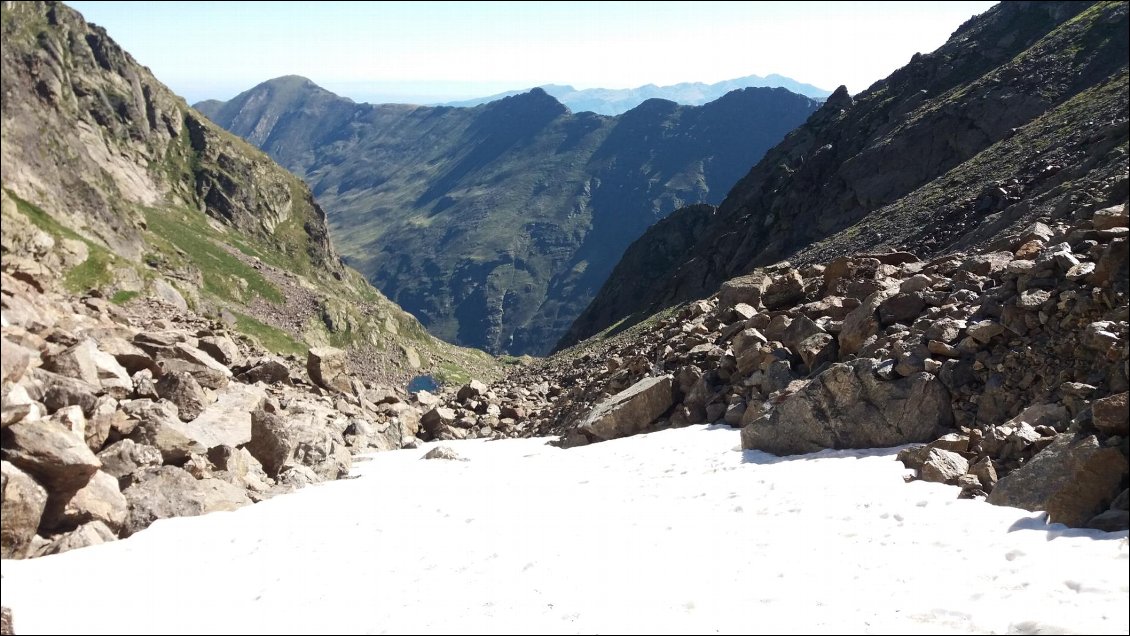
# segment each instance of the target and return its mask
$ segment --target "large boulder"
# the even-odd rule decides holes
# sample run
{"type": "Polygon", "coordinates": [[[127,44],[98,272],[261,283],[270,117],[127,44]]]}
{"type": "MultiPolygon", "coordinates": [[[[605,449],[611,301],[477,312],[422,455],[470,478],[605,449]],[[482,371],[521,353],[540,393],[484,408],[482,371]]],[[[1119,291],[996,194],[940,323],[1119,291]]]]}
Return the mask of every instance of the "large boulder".
{"type": "Polygon", "coordinates": [[[44,366],[47,370],[97,386],[119,398],[127,396],[134,388],[128,372],[112,355],[99,350],[96,343],[90,339],[86,339],[52,356],[46,357],[44,366]]]}
{"type": "Polygon", "coordinates": [[[162,370],[166,373],[181,371],[190,373],[203,388],[220,389],[227,385],[233,373],[225,366],[200,349],[187,343],[179,342],[159,352],[159,360],[162,370]]]}
{"type": "Polygon", "coordinates": [[[156,402],[145,400],[124,401],[122,407],[129,417],[136,422],[130,436],[134,441],[155,447],[161,452],[164,463],[181,465],[193,454],[201,454],[207,451],[208,446],[190,435],[192,423],[183,423],[179,417],[177,407],[169,401],[163,400],[156,402]]]}
{"type": "Polygon", "coordinates": [[[949,392],[935,376],[924,372],[891,381],[882,380],[876,372],[881,363],[877,360],[864,358],[831,366],[803,388],[785,398],[780,404],[745,427],[741,435],[743,448],[761,450],[779,455],[801,454],[827,449],[888,447],[934,439],[954,424],[949,392]]]}
{"type": "Polygon", "coordinates": [[[336,479],[348,474],[352,460],[342,436],[320,423],[317,415],[308,413],[282,415],[259,409],[251,414],[251,439],[245,447],[262,465],[268,475],[277,478],[288,466],[306,466],[323,479],[336,479]]]}
{"type": "Polygon", "coordinates": [[[1071,432],[1057,435],[1053,442],[1021,467],[1000,479],[988,499],[989,503],[1020,508],[1031,511],[1044,510],[1048,512],[1051,522],[1062,523],[1071,526],[1082,526],[1097,514],[1103,512],[1118,495],[1128,470],[1127,460],[1117,448],[1102,447],[1095,435],[1077,438],[1071,432]]]}
{"type": "Polygon", "coordinates": [[[255,410],[267,395],[262,388],[238,383],[233,383],[217,393],[217,399],[192,421],[177,425],[180,431],[206,448],[221,445],[237,446],[247,443],[251,438],[251,412],[255,410]]]}
{"type": "Polygon", "coordinates": [[[2,476],[2,505],[0,505],[0,558],[25,558],[37,532],[48,497],[47,492],[31,477],[9,462],[3,460],[0,464],[0,476],[2,476]]]}
{"type": "Polygon", "coordinates": [[[584,435],[591,442],[608,440],[628,436],[645,431],[674,404],[673,379],[670,375],[644,378],[627,389],[597,404],[577,426],[576,431],[584,435]]]}
{"type": "Polygon", "coordinates": [[[114,531],[120,530],[128,518],[128,504],[121,492],[117,478],[103,471],[99,471],[91,479],[88,484],[68,498],[61,498],[59,502],[53,501],[45,516],[44,523],[48,528],[73,527],[93,521],[101,521],[114,531]]]}
{"type": "Polygon", "coordinates": [[[307,359],[307,370],[312,381],[316,384],[324,388],[346,393],[352,392],[352,386],[347,369],[347,355],[345,351],[330,347],[318,347],[310,349],[307,359]]]}
{"type": "Polygon", "coordinates": [[[134,483],[124,490],[123,494],[129,504],[129,517],[122,531],[123,536],[129,536],[149,526],[157,519],[199,515],[217,511],[233,510],[252,502],[243,489],[216,478],[196,479],[186,471],[172,466],[162,466],[143,470],[135,475],[134,483]]]}
{"type": "Polygon", "coordinates": [[[74,491],[84,487],[101,466],[100,461],[87,446],[83,438],[57,424],[46,421],[32,422],[18,422],[3,429],[3,458],[29,474],[52,491],[74,491]]]}
{"type": "Polygon", "coordinates": [[[196,418],[207,406],[208,400],[197,380],[190,373],[183,371],[176,371],[163,374],[158,380],[155,386],[157,393],[160,397],[168,400],[177,406],[179,418],[185,422],[189,422],[196,418]]]}
{"type": "Polygon", "coordinates": [[[229,367],[238,366],[244,363],[244,358],[235,342],[226,336],[222,335],[200,337],[198,346],[203,351],[208,354],[217,361],[229,367]]]}
{"type": "Polygon", "coordinates": [[[420,425],[429,439],[437,437],[441,433],[448,427],[453,426],[457,416],[454,410],[446,407],[437,406],[424,413],[420,418],[420,425]]]}

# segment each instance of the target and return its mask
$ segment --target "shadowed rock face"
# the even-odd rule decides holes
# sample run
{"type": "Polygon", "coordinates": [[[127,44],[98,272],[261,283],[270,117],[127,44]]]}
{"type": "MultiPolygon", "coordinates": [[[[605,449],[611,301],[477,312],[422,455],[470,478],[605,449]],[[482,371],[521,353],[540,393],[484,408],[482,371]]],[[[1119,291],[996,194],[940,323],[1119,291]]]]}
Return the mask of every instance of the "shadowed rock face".
{"type": "Polygon", "coordinates": [[[717,210],[685,210],[672,215],[710,217],[673,226],[657,224],[634,243],[589,307],[581,314],[559,346],[573,344],[614,324],[631,324],[677,302],[708,296],[726,280],[782,259],[808,264],[883,246],[903,248],[922,256],[991,242],[1010,230],[1064,216],[1083,200],[1097,209],[1121,202],[1126,195],[1125,156],[1127,133],[1127,4],[1122,2],[1004,3],[965,23],[937,52],[915,55],[907,65],[853,98],[842,87],[804,124],[773,149],[734,187],[717,210]],[[686,225],[701,226],[696,239],[681,250],[671,250],[673,232],[686,225]],[[653,281],[628,294],[621,293],[639,281],[653,281]]]}
{"type": "Polygon", "coordinates": [[[329,213],[339,249],[383,292],[418,317],[435,336],[498,353],[546,353],[602,284],[626,247],[650,225],[687,204],[716,203],[765,151],[814,112],[818,102],[783,89],[755,88],[736,90],[705,106],[689,107],[654,98],[617,117],[571,112],[540,88],[473,108],[357,104],[322,89],[302,77],[285,77],[266,82],[225,103],[207,102],[197,106],[227,129],[247,139],[305,178],[329,213]]]}

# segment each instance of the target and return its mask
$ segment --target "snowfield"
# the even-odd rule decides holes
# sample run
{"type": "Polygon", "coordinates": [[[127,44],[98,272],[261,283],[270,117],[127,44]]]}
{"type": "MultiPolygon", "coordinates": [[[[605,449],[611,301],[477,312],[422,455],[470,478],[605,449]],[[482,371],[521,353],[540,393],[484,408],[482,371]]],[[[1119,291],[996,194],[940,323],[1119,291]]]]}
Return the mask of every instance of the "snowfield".
{"type": "Polygon", "coordinates": [[[738,431],[699,425],[563,451],[534,440],[446,442],[468,461],[419,460],[432,446],[379,454],[355,466],[356,478],[313,487],[231,513],[161,521],[131,539],[34,560],[3,562],[2,604],[13,608],[16,633],[580,633],[986,633],[1127,633],[1130,628],[1130,563],[1126,532],[1111,534],[1044,525],[1043,515],[956,498],[957,488],[919,482],[906,484],[894,450],[836,451],[786,458],[737,449],[738,431]]]}

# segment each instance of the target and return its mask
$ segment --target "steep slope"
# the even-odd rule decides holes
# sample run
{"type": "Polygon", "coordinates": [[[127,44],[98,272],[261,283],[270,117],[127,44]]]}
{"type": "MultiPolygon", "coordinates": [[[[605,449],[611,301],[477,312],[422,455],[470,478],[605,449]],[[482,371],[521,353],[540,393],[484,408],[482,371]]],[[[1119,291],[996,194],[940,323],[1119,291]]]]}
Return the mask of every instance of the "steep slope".
{"type": "MultiPolygon", "coordinates": [[[[649,99],[663,99],[683,105],[701,105],[716,100],[730,91],[753,87],[784,88],[794,93],[821,100],[830,95],[829,91],[776,74],[765,76],[752,75],[708,84],[700,82],[687,82],[664,86],[651,84],[627,89],[611,89],[601,88],[577,89],[568,85],[543,85],[539,87],[574,112],[592,112],[605,115],[616,115],[626,112],[649,99]]],[[[514,90],[485,97],[445,103],[445,106],[469,107],[487,103],[526,92],[525,90],[514,90]]]]}
{"type": "Polygon", "coordinates": [[[2,166],[5,269],[41,283],[58,278],[72,293],[93,290],[122,302],[150,290],[204,314],[220,316],[280,353],[301,353],[307,346],[331,344],[350,348],[372,377],[389,380],[413,374],[412,366],[432,366],[461,359],[481,360],[430,339],[416,320],[372,289],[357,273],[343,266],[330,240],[325,215],[302,182],[260,152],[192,110],[110,39],[106,32],[59,2],[4,3],[2,17],[2,166]]]}
{"type": "Polygon", "coordinates": [[[652,224],[683,204],[717,202],[763,152],[816,109],[817,102],[781,89],[749,89],[734,91],[703,107],[687,107],[653,99],[616,118],[572,113],[540,89],[473,108],[357,104],[328,92],[302,78],[286,77],[266,82],[224,104],[201,104],[216,122],[250,141],[305,178],[328,213],[339,246],[349,261],[390,298],[418,317],[433,334],[448,340],[497,352],[545,353],[595,293],[626,246],[652,224]]]}
{"type": "Polygon", "coordinates": [[[1083,205],[1096,210],[1126,197],[1127,107],[1127,3],[1121,2],[1085,3],[1003,3],[959,28],[945,45],[932,54],[915,56],[908,65],[854,98],[840,88],[808,122],[770,152],[732,191],[706,224],[697,241],[680,252],[657,257],[658,246],[671,242],[660,225],[638,240],[560,345],[568,345],[616,324],[626,325],[679,301],[708,295],[727,279],[785,258],[803,263],[882,246],[905,248],[923,257],[974,245],[988,245],[1008,232],[1037,220],[1055,220],[1083,205]]]}

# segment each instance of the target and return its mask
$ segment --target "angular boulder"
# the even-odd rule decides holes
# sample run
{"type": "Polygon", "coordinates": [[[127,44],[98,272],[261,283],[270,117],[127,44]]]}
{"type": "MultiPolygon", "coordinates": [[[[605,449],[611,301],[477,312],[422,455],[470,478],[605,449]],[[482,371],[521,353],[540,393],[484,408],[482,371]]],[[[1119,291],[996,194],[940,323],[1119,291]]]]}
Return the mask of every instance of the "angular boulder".
{"type": "Polygon", "coordinates": [[[628,436],[645,431],[674,404],[673,378],[669,375],[644,378],[627,389],[597,404],[577,426],[575,430],[585,436],[589,442],[603,441],[628,436]]]}
{"type": "Polygon", "coordinates": [[[48,498],[46,490],[27,474],[8,461],[2,461],[0,465],[0,476],[2,476],[2,504],[0,504],[0,558],[25,558],[37,533],[48,498]]]}
{"type": "Polygon", "coordinates": [[[233,510],[252,502],[243,489],[216,478],[196,479],[186,471],[173,466],[163,466],[141,470],[135,477],[135,482],[122,492],[129,504],[129,517],[122,531],[122,536],[129,536],[149,526],[157,519],[201,515],[211,512],[233,510]]]}
{"type": "Polygon", "coordinates": [[[1069,432],[1057,436],[1053,442],[1021,467],[1000,479],[987,501],[996,505],[1016,507],[1031,511],[1043,510],[1048,512],[1051,522],[1077,527],[1085,524],[1093,517],[1103,511],[1118,495],[1128,470],[1127,460],[1117,448],[1102,447],[1094,435],[1078,438],[1069,432]]]}
{"type": "Polygon", "coordinates": [[[881,361],[866,358],[832,365],[802,389],[790,395],[774,408],[742,429],[742,447],[782,455],[807,453],[828,449],[888,447],[932,440],[953,425],[953,415],[949,393],[939,379],[928,373],[921,373],[891,381],[883,381],[876,373],[881,361]]]}
{"type": "Polygon", "coordinates": [[[352,386],[347,369],[347,355],[345,351],[330,347],[318,347],[310,349],[307,359],[307,370],[312,381],[316,384],[324,388],[345,393],[352,393],[352,386]]]}
{"type": "Polygon", "coordinates": [[[3,458],[29,474],[51,491],[74,491],[84,487],[102,465],[82,437],[56,424],[47,421],[25,422],[17,423],[3,429],[3,458]]]}

